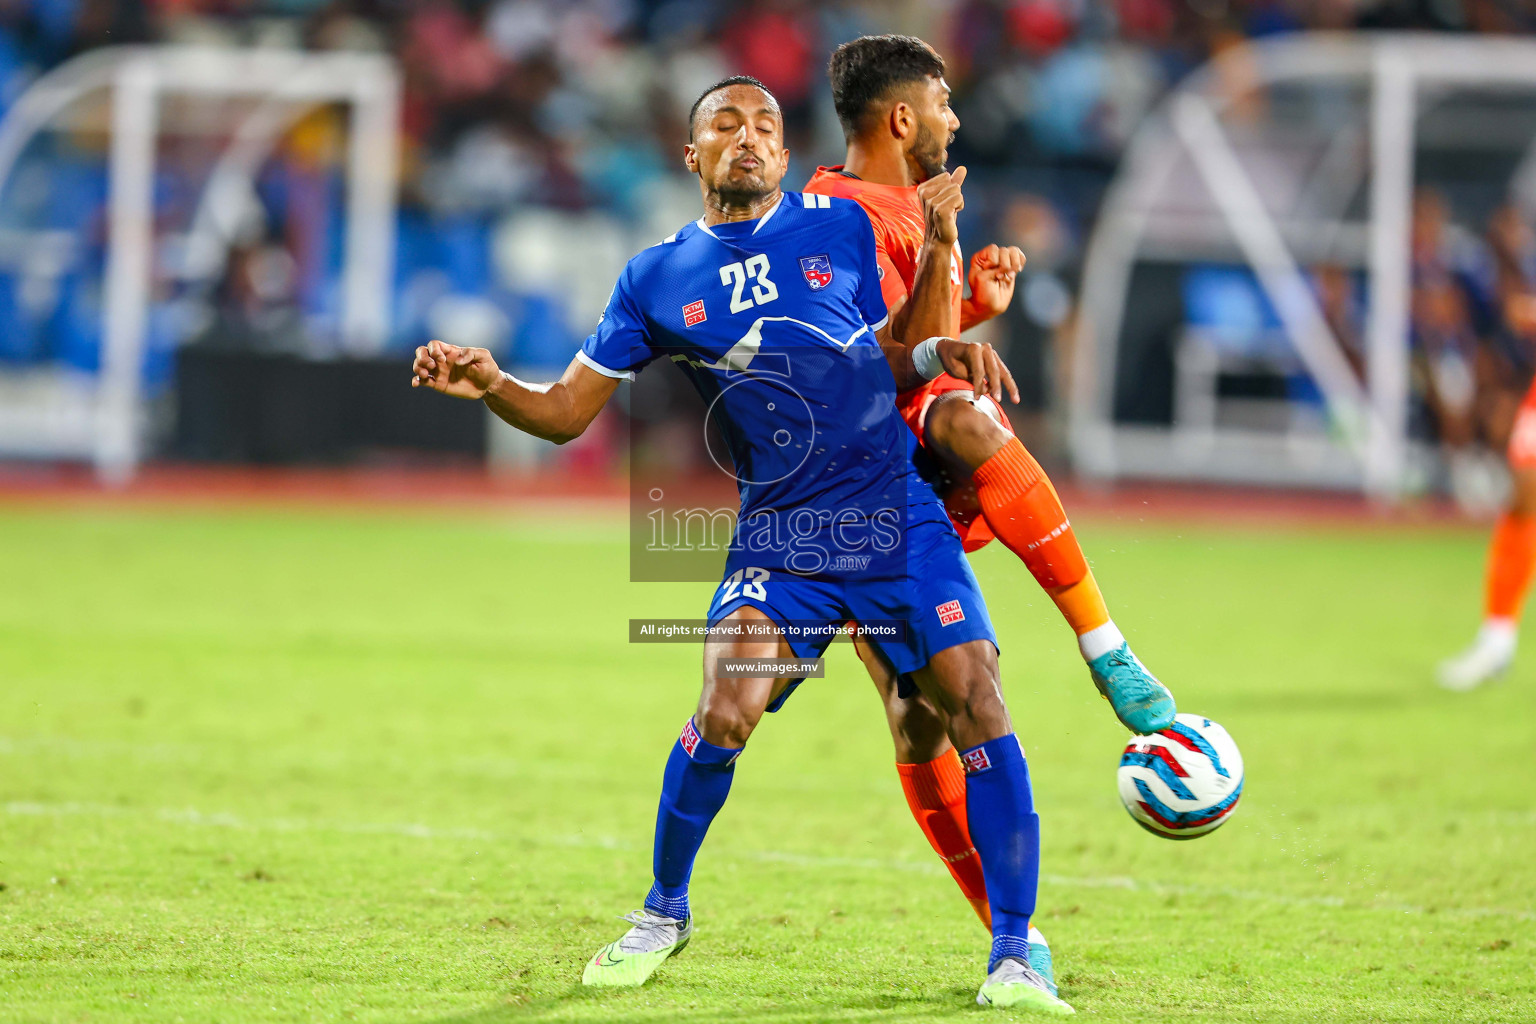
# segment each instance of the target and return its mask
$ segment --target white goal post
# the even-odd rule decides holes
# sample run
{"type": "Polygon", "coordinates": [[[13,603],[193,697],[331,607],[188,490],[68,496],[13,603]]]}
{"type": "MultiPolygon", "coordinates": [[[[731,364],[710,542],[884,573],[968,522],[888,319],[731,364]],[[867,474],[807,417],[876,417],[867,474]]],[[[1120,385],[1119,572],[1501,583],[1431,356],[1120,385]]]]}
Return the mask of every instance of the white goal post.
{"type": "Polygon", "coordinates": [[[141,459],[145,424],[141,380],[155,244],[153,187],[163,99],[176,96],[252,99],[258,102],[244,122],[221,129],[230,139],[206,186],[186,249],[206,260],[226,243],[214,229],[213,209],[240,178],[247,186],[293,121],[318,104],[345,103],[352,109],[347,159],[341,341],[348,352],[377,352],[388,339],[394,254],[400,78],[391,58],[372,54],[161,46],[123,46],[91,51],[46,73],[21,95],[0,124],[0,191],[10,179],[27,144],[85,96],[105,88],[111,95],[108,228],[100,370],[93,382],[42,371],[0,381],[0,455],[90,460],[104,480],[118,483],[131,477],[141,459]]]}
{"type": "MultiPolygon", "coordinates": [[[[1408,439],[1410,251],[1416,133],[1426,95],[1437,101],[1457,90],[1536,90],[1536,40],[1402,33],[1284,36],[1236,47],[1187,77],[1138,129],[1102,205],[1087,253],[1071,369],[1069,440],[1076,469],[1100,479],[1133,476],[1360,489],[1388,501],[1402,494],[1413,453],[1408,439]],[[1133,268],[1142,259],[1229,261],[1250,266],[1299,362],[1321,391],[1333,430],[1284,434],[1205,423],[1199,430],[1171,427],[1115,422],[1121,331],[1136,311],[1127,308],[1133,268]],[[1246,81],[1253,89],[1312,88],[1362,98],[1359,122],[1307,133],[1230,118],[1233,81],[1246,81]],[[1363,387],[1345,357],[1301,268],[1317,260],[1364,268],[1369,283],[1363,387]],[[1348,197],[1367,180],[1367,214],[1351,216],[1348,197]]],[[[1536,201],[1536,148],[1528,148],[1511,188],[1530,214],[1536,201]]]]}

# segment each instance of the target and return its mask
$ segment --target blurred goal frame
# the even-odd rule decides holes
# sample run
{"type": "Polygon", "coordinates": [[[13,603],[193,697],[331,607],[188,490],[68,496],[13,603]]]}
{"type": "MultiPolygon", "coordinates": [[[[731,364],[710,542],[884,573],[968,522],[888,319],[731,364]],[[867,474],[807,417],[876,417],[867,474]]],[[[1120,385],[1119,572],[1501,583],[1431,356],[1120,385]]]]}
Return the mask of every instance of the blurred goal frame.
{"type": "Polygon", "coordinates": [[[254,110],[233,131],[205,186],[188,246],[193,252],[226,245],[213,230],[215,208],[233,185],[250,184],[285,131],[301,116],[321,104],[346,103],[352,111],[348,140],[341,329],[344,349],[361,355],[380,350],[389,337],[394,254],[400,96],[400,78],[392,58],[376,54],[166,46],[124,46],[95,49],[40,76],[17,100],[0,123],[0,191],[7,184],[26,145],[80,98],[102,88],[111,92],[108,221],[100,368],[93,387],[80,381],[41,384],[32,402],[0,402],[0,445],[4,455],[89,460],[104,481],[121,484],[133,476],[142,457],[146,420],[141,383],[155,249],[153,189],[161,127],[160,100],[171,95],[256,99],[254,110]]]}
{"type": "MultiPolygon", "coordinates": [[[[1536,41],[1407,33],[1316,33],[1274,38],[1235,47],[1188,76],[1137,130],[1101,208],[1086,255],[1079,317],[1074,330],[1068,410],[1068,439],[1075,468],[1086,476],[1104,479],[1136,477],[1362,490],[1385,501],[1400,499],[1408,482],[1410,239],[1417,110],[1425,87],[1536,87],[1536,41]],[[1119,344],[1133,270],[1145,238],[1157,192],[1184,159],[1193,165],[1306,370],[1317,384],[1340,439],[1298,446],[1298,438],[1215,426],[1194,437],[1175,428],[1115,423],[1114,412],[1119,344]],[[1370,300],[1365,324],[1366,382],[1357,381],[1287,240],[1287,233],[1266,204],[1259,187],[1244,167],[1220,118],[1228,98],[1219,85],[1250,76],[1256,88],[1308,80],[1347,80],[1368,85],[1369,214],[1364,241],[1370,300]]],[[[1533,142],[1516,173],[1515,191],[1528,206],[1536,200],[1536,146],[1533,142]]],[[[1320,227],[1337,232],[1347,227],[1342,216],[1320,227]]]]}

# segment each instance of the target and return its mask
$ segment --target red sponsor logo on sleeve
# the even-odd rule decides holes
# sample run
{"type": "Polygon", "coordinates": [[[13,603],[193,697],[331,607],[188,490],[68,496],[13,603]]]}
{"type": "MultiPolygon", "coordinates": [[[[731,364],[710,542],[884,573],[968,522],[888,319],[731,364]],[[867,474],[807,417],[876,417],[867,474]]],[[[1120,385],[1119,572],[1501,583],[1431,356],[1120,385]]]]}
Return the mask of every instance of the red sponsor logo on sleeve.
{"type": "Polygon", "coordinates": [[[960,601],[956,599],[936,606],[936,610],[942,627],[964,620],[965,616],[960,601]]]}
{"type": "Polygon", "coordinates": [[[682,307],[685,326],[691,327],[707,319],[704,302],[701,298],[682,307]]]}
{"type": "Polygon", "coordinates": [[[967,774],[972,774],[992,768],[986,749],[979,747],[970,750],[961,755],[961,759],[967,774]]]}

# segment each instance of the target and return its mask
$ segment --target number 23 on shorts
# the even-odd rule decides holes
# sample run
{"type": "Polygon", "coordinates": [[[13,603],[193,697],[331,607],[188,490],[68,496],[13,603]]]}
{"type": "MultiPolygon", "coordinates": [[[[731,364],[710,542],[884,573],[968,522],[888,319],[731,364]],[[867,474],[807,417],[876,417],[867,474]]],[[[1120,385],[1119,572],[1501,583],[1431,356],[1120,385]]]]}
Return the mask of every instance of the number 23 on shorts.
{"type": "Polygon", "coordinates": [[[740,596],[747,599],[765,601],[767,597],[765,584],[771,578],[768,570],[755,567],[749,567],[737,571],[726,577],[722,584],[724,589],[720,599],[722,606],[736,599],[739,591],[740,596]]]}

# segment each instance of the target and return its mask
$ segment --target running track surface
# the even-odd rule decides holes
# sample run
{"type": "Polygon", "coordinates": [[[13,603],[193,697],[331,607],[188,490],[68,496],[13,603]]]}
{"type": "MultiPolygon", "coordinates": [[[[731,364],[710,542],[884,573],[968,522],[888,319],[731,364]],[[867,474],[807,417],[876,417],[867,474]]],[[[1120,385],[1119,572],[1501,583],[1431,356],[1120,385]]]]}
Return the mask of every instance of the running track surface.
{"type": "MultiPolygon", "coordinates": [[[[449,506],[522,513],[565,512],[574,509],[622,515],[628,503],[628,485],[623,475],[556,473],[511,476],[474,467],[292,468],[159,464],[146,466],[130,484],[117,487],[102,485],[88,468],[79,466],[0,463],[0,506],[253,506],[409,509],[449,506]]],[[[1124,523],[1155,522],[1378,528],[1466,527],[1473,524],[1446,501],[1417,499],[1389,509],[1353,494],[1144,483],[1103,487],[1067,481],[1060,489],[1069,514],[1124,523]]]]}

